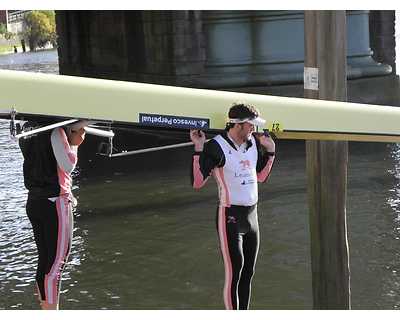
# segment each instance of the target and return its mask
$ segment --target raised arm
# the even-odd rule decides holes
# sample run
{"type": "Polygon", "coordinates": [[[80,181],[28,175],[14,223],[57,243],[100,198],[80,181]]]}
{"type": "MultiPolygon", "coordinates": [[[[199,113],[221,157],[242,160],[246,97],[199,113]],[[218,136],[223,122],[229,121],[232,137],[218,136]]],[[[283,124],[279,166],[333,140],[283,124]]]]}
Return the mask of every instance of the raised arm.
{"type": "Polygon", "coordinates": [[[206,183],[210,176],[213,169],[217,166],[221,165],[223,158],[223,154],[217,142],[211,140],[205,145],[204,143],[206,139],[205,135],[202,131],[192,130],[190,132],[190,137],[194,144],[194,150],[195,152],[192,159],[191,174],[191,183],[194,188],[200,188],[206,183]]]}
{"type": "Polygon", "coordinates": [[[266,152],[259,149],[259,156],[257,164],[257,180],[260,182],[264,182],[269,178],[274,163],[275,157],[275,144],[272,138],[263,135],[255,135],[259,143],[259,145],[265,148],[266,152]]]}
{"type": "Polygon", "coordinates": [[[51,142],[54,154],[58,164],[62,171],[67,173],[71,173],[74,169],[77,162],[77,151],[78,147],[84,139],[84,129],[79,130],[75,132],[68,132],[68,137],[63,128],[59,127],[54,129],[51,135],[51,142]]]}

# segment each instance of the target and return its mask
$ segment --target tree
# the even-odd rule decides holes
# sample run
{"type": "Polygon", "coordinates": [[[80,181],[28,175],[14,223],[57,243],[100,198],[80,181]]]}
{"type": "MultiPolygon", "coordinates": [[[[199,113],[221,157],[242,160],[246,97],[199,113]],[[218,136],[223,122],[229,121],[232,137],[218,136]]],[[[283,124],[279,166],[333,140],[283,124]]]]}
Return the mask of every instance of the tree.
{"type": "Polygon", "coordinates": [[[0,34],[5,34],[7,33],[7,29],[5,24],[0,22],[0,34]]]}
{"type": "Polygon", "coordinates": [[[28,44],[31,50],[34,50],[38,47],[43,48],[50,43],[51,45],[56,46],[56,40],[57,36],[56,33],[55,12],[52,10],[33,10],[26,14],[24,20],[27,28],[25,32],[25,35],[28,41],[28,44]]]}

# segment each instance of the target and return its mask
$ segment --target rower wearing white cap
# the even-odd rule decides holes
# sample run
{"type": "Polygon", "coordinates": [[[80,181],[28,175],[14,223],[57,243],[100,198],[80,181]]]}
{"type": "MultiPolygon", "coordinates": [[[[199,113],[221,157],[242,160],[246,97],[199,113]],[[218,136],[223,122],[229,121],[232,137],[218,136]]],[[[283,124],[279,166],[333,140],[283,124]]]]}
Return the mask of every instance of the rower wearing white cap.
{"type": "Polygon", "coordinates": [[[204,131],[191,130],[190,135],[195,147],[195,152],[193,156],[191,177],[193,188],[201,188],[213,173],[218,184],[219,194],[219,201],[216,220],[222,256],[224,261],[225,277],[223,296],[226,309],[248,309],[251,292],[251,283],[254,272],[259,246],[259,233],[257,209],[258,193],[258,182],[265,182],[269,176],[275,159],[275,144],[273,140],[265,135],[253,134],[255,127],[264,124],[266,120],[260,119],[258,110],[246,103],[238,102],[233,104],[228,113],[229,121],[224,132],[212,139],[206,144],[204,131]]]}

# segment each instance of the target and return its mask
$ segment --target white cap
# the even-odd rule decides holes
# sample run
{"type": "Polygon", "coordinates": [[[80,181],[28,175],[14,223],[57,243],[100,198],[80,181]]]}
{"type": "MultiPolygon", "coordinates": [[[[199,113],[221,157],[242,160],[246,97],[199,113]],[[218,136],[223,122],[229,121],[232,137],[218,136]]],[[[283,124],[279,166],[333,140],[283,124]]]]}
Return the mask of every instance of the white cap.
{"type": "Polygon", "coordinates": [[[231,118],[229,120],[230,123],[242,123],[247,122],[255,126],[260,126],[262,125],[267,121],[261,118],[257,117],[258,118],[247,118],[243,119],[231,118]]]}

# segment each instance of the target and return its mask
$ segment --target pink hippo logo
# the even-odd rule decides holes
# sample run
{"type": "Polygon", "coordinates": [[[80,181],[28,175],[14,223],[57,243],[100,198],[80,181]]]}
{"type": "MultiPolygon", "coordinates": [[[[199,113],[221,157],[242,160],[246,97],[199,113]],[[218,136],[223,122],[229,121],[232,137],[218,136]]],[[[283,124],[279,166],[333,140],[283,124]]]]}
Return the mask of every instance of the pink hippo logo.
{"type": "Polygon", "coordinates": [[[227,216],[227,223],[236,223],[235,217],[233,216],[227,216]]]}
{"type": "Polygon", "coordinates": [[[250,163],[249,160],[243,160],[239,162],[239,163],[243,165],[243,166],[242,170],[251,169],[250,163]]]}

